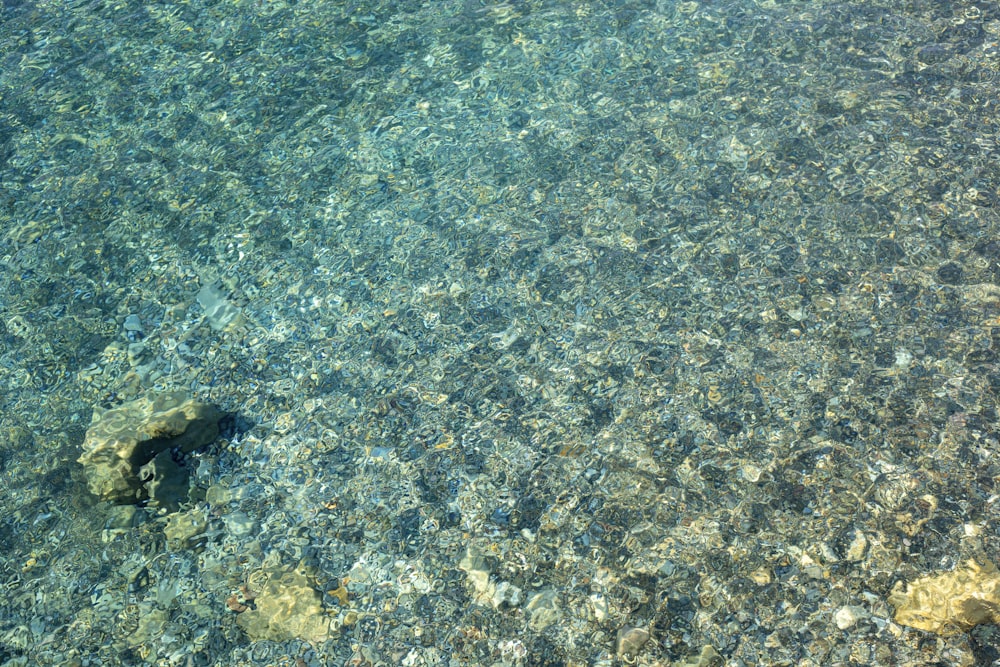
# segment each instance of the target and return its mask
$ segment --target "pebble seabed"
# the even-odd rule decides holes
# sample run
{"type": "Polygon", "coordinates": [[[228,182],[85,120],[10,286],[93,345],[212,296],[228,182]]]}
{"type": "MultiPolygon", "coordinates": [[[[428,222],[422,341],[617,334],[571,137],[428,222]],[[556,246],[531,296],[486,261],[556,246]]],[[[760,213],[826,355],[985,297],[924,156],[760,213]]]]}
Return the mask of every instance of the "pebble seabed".
{"type": "Polygon", "coordinates": [[[388,2],[3,0],[0,16],[0,665],[29,665],[992,665],[1000,658],[996,625],[941,636],[898,625],[888,600],[894,586],[977,557],[1000,562],[997,395],[1000,391],[1000,246],[997,209],[1000,10],[994,2],[388,2]],[[97,502],[77,462],[92,412],[164,390],[182,390],[226,413],[216,442],[181,459],[192,490],[178,510],[97,502]],[[295,638],[239,620],[275,607],[276,590],[288,593],[295,638]]]}

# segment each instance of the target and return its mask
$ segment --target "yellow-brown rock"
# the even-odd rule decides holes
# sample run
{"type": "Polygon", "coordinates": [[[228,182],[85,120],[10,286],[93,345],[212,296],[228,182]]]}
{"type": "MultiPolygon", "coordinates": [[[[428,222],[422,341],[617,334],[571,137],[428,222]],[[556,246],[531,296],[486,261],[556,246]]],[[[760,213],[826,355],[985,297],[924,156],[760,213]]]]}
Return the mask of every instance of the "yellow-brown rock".
{"type": "Polygon", "coordinates": [[[236,622],[252,640],[284,641],[297,638],[309,642],[319,642],[336,635],[331,626],[331,619],[324,613],[319,592],[311,586],[306,575],[301,569],[277,567],[267,570],[267,579],[260,591],[255,594],[254,602],[255,608],[241,613],[236,622]]]}
{"type": "Polygon", "coordinates": [[[965,632],[977,625],[1000,622],[1000,572],[993,563],[986,561],[981,563],[971,559],[949,572],[919,578],[904,587],[900,581],[889,596],[889,602],[896,608],[895,621],[899,624],[944,636],[949,636],[965,632]]]}
{"type": "Polygon", "coordinates": [[[102,499],[120,503],[134,502],[142,496],[142,480],[139,474],[140,468],[150,462],[162,451],[176,449],[186,454],[210,443],[218,436],[218,422],[222,414],[213,406],[195,401],[183,392],[149,393],[141,398],[103,412],[96,410],[83,444],[83,453],[78,460],[83,466],[89,490],[102,499]]]}
{"type": "Polygon", "coordinates": [[[168,517],[164,530],[168,548],[172,551],[179,551],[193,547],[202,539],[208,526],[208,518],[201,509],[192,509],[184,512],[173,513],[168,517]]]}

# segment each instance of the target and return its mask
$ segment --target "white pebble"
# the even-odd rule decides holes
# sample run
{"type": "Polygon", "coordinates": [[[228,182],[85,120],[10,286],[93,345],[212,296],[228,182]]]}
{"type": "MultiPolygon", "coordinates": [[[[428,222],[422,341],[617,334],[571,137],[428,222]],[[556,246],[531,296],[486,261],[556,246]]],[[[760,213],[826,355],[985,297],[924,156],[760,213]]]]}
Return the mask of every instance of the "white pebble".
{"type": "Polygon", "coordinates": [[[835,612],[834,617],[834,621],[839,629],[845,630],[854,626],[858,621],[867,616],[867,612],[863,608],[855,606],[844,606],[835,612]]]}

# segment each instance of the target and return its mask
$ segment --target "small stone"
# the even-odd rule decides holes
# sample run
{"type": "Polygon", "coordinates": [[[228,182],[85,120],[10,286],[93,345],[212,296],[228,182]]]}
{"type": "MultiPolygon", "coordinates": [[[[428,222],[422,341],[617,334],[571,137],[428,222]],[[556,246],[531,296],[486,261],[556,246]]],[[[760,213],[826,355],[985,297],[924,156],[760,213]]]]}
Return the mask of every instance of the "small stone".
{"type": "Polygon", "coordinates": [[[223,517],[223,521],[229,534],[238,537],[244,537],[253,534],[257,529],[257,523],[248,515],[245,512],[237,511],[223,517]]]}
{"type": "Polygon", "coordinates": [[[949,262],[938,268],[937,272],[937,276],[942,283],[954,285],[962,282],[964,276],[964,272],[961,266],[953,262],[949,262]]]}
{"type": "Polygon", "coordinates": [[[220,331],[225,329],[234,323],[241,321],[241,310],[229,303],[224,292],[217,286],[213,284],[206,284],[201,289],[196,298],[198,302],[205,311],[205,315],[211,327],[215,330],[220,331]]]}
{"type": "Polygon", "coordinates": [[[867,616],[866,612],[863,608],[855,606],[843,606],[834,613],[834,621],[838,628],[842,630],[848,629],[854,626],[858,621],[867,616]]]}
{"type": "Polygon", "coordinates": [[[607,598],[600,593],[592,593],[590,596],[591,611],[594,619],[599,622],[603,622],[608,618],[609,612],[609,606],[607,598]]]}
{"type": "Polygon", "coordinates": [[[502,581],[497,586],[491,601],[494,608],[500,608],[501,606],[514,607],[518,606],[520,603],[522,592],[520,588],[508,582],[502,581]]]}
{"type": "Polygon", "coordinates": [[[528,621],[528,626],[535,631],[540,631],[558,621],[561,617],[558,594],[553,589],[547,589],[534,594],[526,605],[525,610],[528,621]]]}
{"type": "Polygon", "coordinates": [[[621,658],[628,656],[633,657],[637,656],[640,651],[649,639],[650,635],[648,630],[644,628],[633,627],[619,629],[616,643],[617,649],[617,655],[621,658]]]}
{"type": "Polygon", "coordinates": [[[859,530],[854,533],[853,538],[848,546],[847,551],[845,555],[848,561],[859,561],[864,558],[868,547],[868,540],[864,533],[859,530]]]}
{"type": "Polygon", "coordinates": [[[137,343],[130,343],[127,348],[127,359],[131,367],[135,367],[139,365],[148,358],[148,347],[143,343],[135,342],[137,343]]]}
{"type": "Polygon", "coordinates": [[[699,654],[686,656],[683,660],[673,663],[677,667],[717,667],[724,664],[724,660],[711,644],[704,646],[699,654]]]}
{"type": "Polygon", "coordinates": [[[143,328],[140,318],[134,314],[129,314],[124,321],[124,329],[128,332],[142,332],[143,328]]]}
{"type": "Polygon", "coordinates": [[[230,487],[224,484],[217,483],[210,486],[205,493],[205,501],[215,509],[221,508],[233,500],[233,493],[230,487]]]}
{"type": "Polygon", "coordinates": [[[122,505],[112,509],[102,531],[102,542],[109,543],[132,531],[137,526],[141,523],[144,518],[144,514],[133,505],[122,505]]]}
{"type": "Polygon", "coordinates": [[[127,643],[133,647],[139,646],[145,644],[154,644],[154,639],[162,636],[165,628],[169,622],[170,613],[165,610],[153,608],[140,615],[138,622],[138,626],[126,639],[127,643]]]}
{"type": "Polygon", "coordinates": [[[167,547],[172,551],[181,551],[196,546],[203,536],[208,525],[207,517],[201,510],[192,510],[185,512],[171,514],[168,518],[164,531],[167,542],[167,547]]]}
{"type": "Polygon", "coordinates": [[[496,592],[496,585],[491,579],[491,570],[486,559],[475,548],[470,545],[467,549],[466,553],[459,563],[459,569],[466,573],[467,581],[472,589],[474,602],[481,604],[487,604],[491,603],[496,592]]]}

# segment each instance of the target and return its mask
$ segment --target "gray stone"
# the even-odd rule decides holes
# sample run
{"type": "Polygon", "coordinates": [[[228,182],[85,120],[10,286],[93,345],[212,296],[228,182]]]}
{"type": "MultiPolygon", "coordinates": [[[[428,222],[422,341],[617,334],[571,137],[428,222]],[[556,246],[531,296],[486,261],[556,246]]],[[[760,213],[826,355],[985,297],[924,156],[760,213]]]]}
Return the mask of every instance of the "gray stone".
{"type": "Polygon", "coordinates": [[[226,329],[230,324],[240,321],[242,311],[228,302],[225,295],[220,288],[212,284],[206,284],[199,292],[196,299],[205,311],[205,315],[213,329],[220,331],[226,329]]]}

